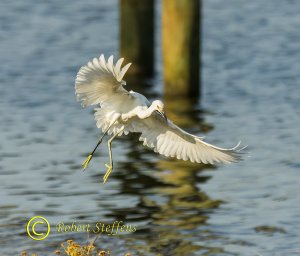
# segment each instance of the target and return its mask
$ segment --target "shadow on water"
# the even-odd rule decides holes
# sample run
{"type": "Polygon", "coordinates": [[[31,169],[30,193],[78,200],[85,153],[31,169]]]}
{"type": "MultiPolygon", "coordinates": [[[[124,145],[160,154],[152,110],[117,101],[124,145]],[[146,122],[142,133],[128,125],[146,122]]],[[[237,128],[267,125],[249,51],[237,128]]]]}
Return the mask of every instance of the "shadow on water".
{"type": "MultiPolygon", "coordinates": [[[[195,229],[205,225],[209,216],[209,212],[218,207],[223,202],[220,200],[213,200],[199,187],[209,179],[209,176],[198,175],[204,170],[213,169],[214,167],[207,165],[194,164],[174,159],[166,159],[145,148],[139,143],[137,134],[131,134],[124,139],[128,149],[126,161],[118,162],[117,167],[120,171],[114,173],[113,177],[120,182],[118,193],[123,196],[134,196],[138,198],[137,207],[133,208],[129,205],[126,207],[113,207],[107,217],[133,224],[137,226],[137,231],[131,237],[127,238],[135,253],[139,252],[145,255],[145,253],[157,255],[188,255],[194,252],[203,250],[209,253],[223,250],[218,248],[210,248],[197,245],[192,241],[195,229]]],[[[167,114],[170,119],[190,132],[206,132],[214,128],[212,125],[205,123],[203,116],[203,112],[197,103],[187,99],[182,98],[176,101],[169,99],[164,100],[167,114]]],[[[146,90],[151,88],[142,86],[146,90]]]]}

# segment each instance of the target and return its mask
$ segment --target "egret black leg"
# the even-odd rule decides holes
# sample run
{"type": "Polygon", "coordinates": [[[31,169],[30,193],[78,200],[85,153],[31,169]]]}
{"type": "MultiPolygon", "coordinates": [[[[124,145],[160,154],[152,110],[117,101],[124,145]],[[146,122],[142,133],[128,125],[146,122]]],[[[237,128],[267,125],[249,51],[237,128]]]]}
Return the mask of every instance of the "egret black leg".
{"type": "Polygon", "coordinates": [[[92,158],[94,153],[98,147],[101,143],[104,137],[107,133],[110,127],[108,127],[108,128],[101,137],[94,149],[89,155],[86,159],[82,164],[82,165],[84,169],[84,171],[87,167],[92,158]]]}
{"type": "Polygon", "coordinates": [[[103,184],[105,183],[113,169],[113,163],[112,154],[111,145],[112,141],[124,130],[122,130],[112,136],[108,141],[108,147],[110,159],[110,165],[106,164],[104,165],[108,168],[103,178],[103,184]]]}

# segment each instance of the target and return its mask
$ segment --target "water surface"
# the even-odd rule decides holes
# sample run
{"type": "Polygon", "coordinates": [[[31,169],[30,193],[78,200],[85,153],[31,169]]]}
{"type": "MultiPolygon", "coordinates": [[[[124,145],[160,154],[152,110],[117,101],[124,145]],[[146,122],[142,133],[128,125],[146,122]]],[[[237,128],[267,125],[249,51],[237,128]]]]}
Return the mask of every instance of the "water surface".
{"type": "MultiPolygon", "coordinates": [[[[191,164],[161,157],[141,146],[136,135],[116,140],[113,145],[115,168],[107,184],[102,186],[102,177],[105,171],[104,163],[109,161],[105,142],[85,173],[81,171],[81,162],[94,145],[100,134],[95,125],[91,109],[82,109],[75,100],[73,84],[76,72],[89,59],[102,53],[118,55],[118,1],[57,1],[39,2],[29,1],[3,1],[0,5],[0,54],[1,58],[0,83],[0,255],[17,255],[23,250],[49,256],[64,241],[71,238],[81,243],[88,239],[85,233],[62,234],[55,231],[55,224],[61,222],[94,223],[98,221],[112,223],[116,220],[138,227],[135,233],[118,236],[100,236],[98,246],[119,256],[129,251],[136,255],[298,255],[300,250],[299,244],[300,228],[299,160],[300,94],[299,87],[300,55],[299,47],[300,3],[292,0],[256,1],[215,0],[203,2],[203,96],[201,104],[184,99],[179,102],[166,101],[167,112],[170,118],[187,130],[201,136],[206,136],[206,141],[228,148],[240,140],[249,145],[250,156],[240,163],[215,167],[191,164]],[[30,240],[25,231],[26,222],[35,215],[42,215],[48,219],[53,229],[48,238],[41,242],[30,240]]],[[[151,99],[162,98],[162,78],[160,44],[157,40],[156,76],[152,79],[140,81],[128,87],[144,93],[151,99]]],[[[160,22],[157,14],[157,39],[160,33],[160,22]]]]}

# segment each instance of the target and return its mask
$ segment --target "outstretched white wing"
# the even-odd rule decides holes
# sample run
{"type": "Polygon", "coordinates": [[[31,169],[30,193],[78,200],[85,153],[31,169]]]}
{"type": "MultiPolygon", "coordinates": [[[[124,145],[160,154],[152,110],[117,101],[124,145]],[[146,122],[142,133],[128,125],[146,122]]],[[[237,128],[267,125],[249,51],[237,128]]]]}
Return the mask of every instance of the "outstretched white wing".
{"type": "Polygon", "coordinates": [[[81,67],[77,75],[75,83],[75,91],[77,98],[77,100],[82,102],[82,106],[85,107],[91,105],[101,104],[99,106],[108,105],[113,105],[117,103],[128,99],[129,95],[128,91],[124,89],[122,85],[127,84],[122,80],[131,63],[129,63],[122,68],[121,67],[124,58],[119,59],[114,66],[113,60],[113,56],[110,56],[107,62],[102,54],[100,58],[95,58],[91,61],[88,62],[86,66],[81,67]]]}
{"type": "Polygon", "coordinates": [[[147,146],[154,149],[154,151],[168,157],[175,157],[178,159],[187,160],[198,163],[211,163],[211,164],[219,162],[225,163],[236,162],[240,160],[242,154],[238,148],[239,144],[233,148],[229,149],[220,148],[204,142],[200,137],[197,137],[184,131],[169,120],[165,120],[159,115],[154,112],[149,118],[142,120],[137,120],[131,125],[134,127],[135,131],[141,133],[140,141],[143,141],[143,145],[147,146]]]}
{"type": "Polygon", "coordinates": [[[121,68],[123,58],[119,59],[114,66],[113,60],[113,56],[109,57],[107,63],[103,55],[99,58],[95,58],[87,63],[85,66],[81,67],[77,75],[75,83],[75,92],[78,101],[81,101],[83,107],[100,104],[100,108],[95,108],[95,118],[97,127],[105,131],[110,127],[108,134],[115,133],[123,129],[123,133],[129,133],[132,129],[130,126],[124,127],[124,125],[116,121],[121,114],[128,112],[134,108],[140,103],[135,93],[130,93],[125,89],[123,87],[126,83],[122,80],[131,63],[128,64],[121,68]]]}

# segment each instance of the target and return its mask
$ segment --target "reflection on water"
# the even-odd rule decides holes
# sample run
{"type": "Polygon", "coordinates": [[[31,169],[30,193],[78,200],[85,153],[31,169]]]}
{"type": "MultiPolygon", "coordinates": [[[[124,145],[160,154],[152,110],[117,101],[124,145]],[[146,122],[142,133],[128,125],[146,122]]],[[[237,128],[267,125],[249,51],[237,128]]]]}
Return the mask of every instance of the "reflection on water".
{"type": "Polygon", "coordinates": [[[165,97],[164,100],[167,115],[169,119],[173,121],[177,125],[186,129],[191,133],[199,134],[199,132],[203,133],[208,132],[214,128],[211,124],[205,122],[203,115],[209,113],[199,108],[199,103],[197,99],[184,97],[174,98],[165,97]]]}
{"type": "MultiPolygon", "coordinates": [[[[101,133],[95,126],[92,109],[81,109],[74,96],[74,77],[79,68],[89,59],[101,54],[118,56],[118,0],[102,1],[55,0],[38,3],[32,0],[22,1],[2,1],[0,11],[0,53],[3,64],[0,73],[0,255],[20,255],[20,251],[36,252],[40,255],[50,255],[66,239],[73,239],[82,244],[89,238],[85,233],[64,234],[55,232],[55,224],[61,222],[93,223],[98,222],[111,223],[116,220],[136,225],[138,232],[118,237],[101,236],[97,243],[98,247],[111,250],[113,255],[121,255],[129,251],[136,255],[240,255],[244,256],[263,255],[292,255],[298,249],[300,224],[299,217],[299,129],[300,125],[299,88],[299,2],[287,0],[262,1],[258,0],[249,1],[217,0],[205,1],[203,8],[203,95],[202,106],[187,99],[164,99],[167,114],[174,122],[193,134],[206,135],[208,142],[221,146],[230,146],[241,139],[251,147],[251,158],[237,164],[217,166],[197,165],[162,157],[143,147],[135,134],[115,140],[113,144],[115,167],[107,184],[101,184],[106,169],[104,163],[109,160],[106,141],[101,145],[88,169],[82,173],[81,162],[97,141],[101,133]],[[52,230],[48,238],[39,243],[27,237],[25,229],[26,222],[35,215],[43,215],[50,222],[52,230]]],[[[156,65],[157,73],[153,79],[128,81],[128,88],[143,93],[151,99],[163,98],[161,94],[161,63],[158,56],[156,65]]]]}
{"type": "MultiPolygon", "coordinates": [[[[209,217],[207,213],[216,208],[222,203],[221,200],[216,200],[210,199],[200,187],[201,183],[205,183],[209,177],[199,175],[203,169],[213,169],[213,167],[205,165],[195,164],[174,159],[166,159],[142,147],[135,135],[125,141],[129,144],[126,161],[117,163],[117,169],[122,171],[116,171],[114,177],[120,181],[120,189],[119,193],[123,195],[133,195],[138,196],[138,203],[136,208],[127,207],[123,208],[115,207],[109,215],[116,219],[129,220],[137,224],[138,230],[132,241],[132,248],[138,252],[147,252],[162,255],[188,255],[193,252],[203,250],[209,251],[215,248],[204,248],[193,243],[193,231],[198,227],[205,224],[209,217]]],[[[174,101],[165,101],[166,112],[169,118],[179,125],[190,131],[212,129],[212,125],[205,124],[203,120],[202,113],[197,105],[190,100],[182,98],[174,104],[174,101]]]]}

